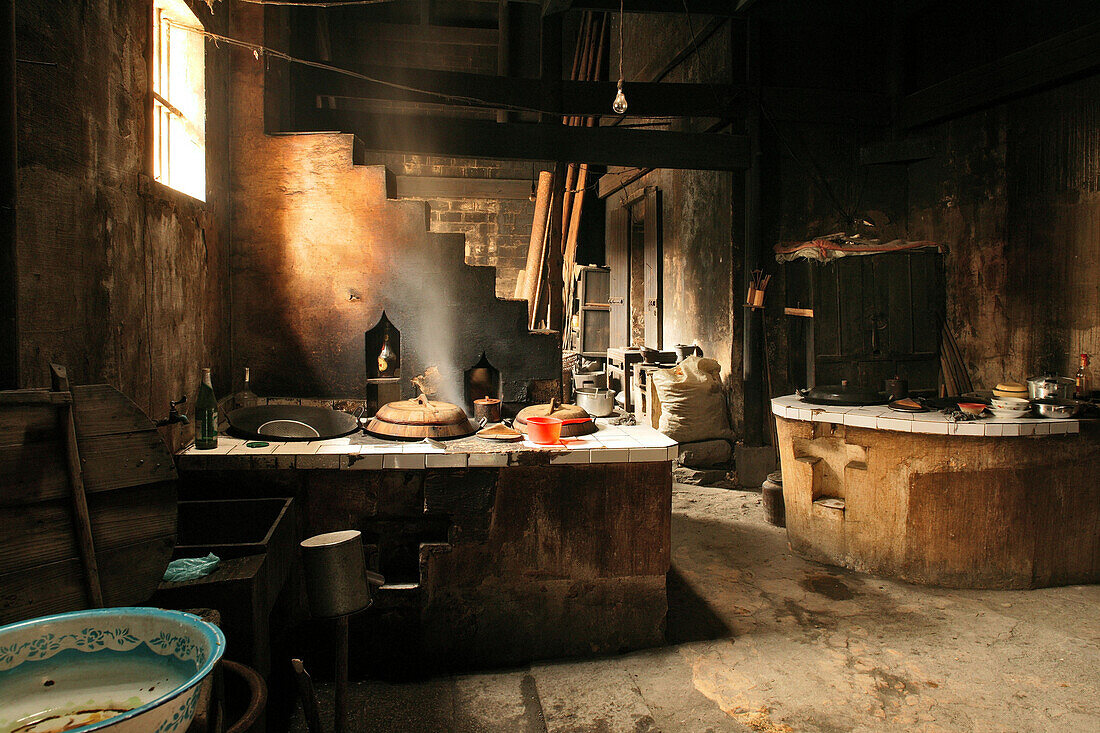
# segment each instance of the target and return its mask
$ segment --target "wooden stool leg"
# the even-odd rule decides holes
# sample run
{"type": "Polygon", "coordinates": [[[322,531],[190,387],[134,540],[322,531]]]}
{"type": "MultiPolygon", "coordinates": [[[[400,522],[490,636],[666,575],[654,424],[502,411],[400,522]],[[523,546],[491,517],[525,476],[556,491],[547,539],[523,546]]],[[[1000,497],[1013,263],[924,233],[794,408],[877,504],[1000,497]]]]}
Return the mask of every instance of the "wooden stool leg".
{"type": "Polygon", "coordinates": [[[337,645],[336,652],[335,710],[335,733],[344,733],[346,729],[347,711],[348,664],[349,648],[349,624],[347,615],[337,618],[336,641],[337,645]]]}

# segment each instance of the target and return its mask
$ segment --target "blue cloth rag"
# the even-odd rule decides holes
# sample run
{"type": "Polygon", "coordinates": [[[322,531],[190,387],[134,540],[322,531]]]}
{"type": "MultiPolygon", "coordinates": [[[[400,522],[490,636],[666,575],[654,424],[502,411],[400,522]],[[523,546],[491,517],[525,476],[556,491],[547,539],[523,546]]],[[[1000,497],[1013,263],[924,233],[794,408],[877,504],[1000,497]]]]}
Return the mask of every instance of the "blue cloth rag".
{"type": "Polygon", "coordinates": [[[211,573],[220,562],[220,558],[210,552],[206,557],[198,558],[183,558],[171,561],[168,565],[163,577],[163,581],[174,582],[188,581],[203,577],[211,573]]]}

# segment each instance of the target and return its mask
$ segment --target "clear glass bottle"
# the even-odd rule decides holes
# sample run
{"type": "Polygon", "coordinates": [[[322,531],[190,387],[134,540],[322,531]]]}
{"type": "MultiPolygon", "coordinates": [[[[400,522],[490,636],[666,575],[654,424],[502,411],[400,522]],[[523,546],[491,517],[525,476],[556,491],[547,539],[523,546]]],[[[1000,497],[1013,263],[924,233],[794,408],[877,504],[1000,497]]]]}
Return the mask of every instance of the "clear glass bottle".
{"type": "Polygon", "coordinates": [[[195,405],[195,448],[204,450],[216,448],[218,443],[218,409],[217,402],[212,385],[210,368],[202,368],[202,382],[201,380],[195,405]]]}
{"type": "Polygon", "coordinates": [[[251,390],[250,371],[249,367],[244,367],[244,387],[242,392],[237,395],[237,407],[251,407],[258,404],[258,396],[251,390]]]}
{"type": "Polygon", "coordinates": [[[1092,385],[1091,375],[1089,365],[1090,360],[1088,353],[1082,353],[1079,357],[1080,360],[1078,369],[1075,376],[1075,398],[1081,400],[1086,400],[1091,397],[1092,385]]]}

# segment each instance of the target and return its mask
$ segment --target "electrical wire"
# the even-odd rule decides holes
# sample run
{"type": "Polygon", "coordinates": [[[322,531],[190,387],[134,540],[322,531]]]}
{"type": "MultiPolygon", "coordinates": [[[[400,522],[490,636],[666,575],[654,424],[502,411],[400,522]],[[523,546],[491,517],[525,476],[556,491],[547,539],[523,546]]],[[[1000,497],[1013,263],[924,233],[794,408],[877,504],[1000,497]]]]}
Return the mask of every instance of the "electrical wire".
{"type": "MultiPolygon", "coordinates": [[[[434,97],[443,100],[466,105],[548,115],[559,115],[560,111],[552,111],[539,108],[490,101],[473,97],[452,94],[410,86],[374,77],[330,64],[305,59],[255,43],[244,41],[196,27],[173,22],[166,19],[167,24],[205,37],[217,44],[222,43],[252,51],[257,60],[261,55],[308,67],[335,73],[387,87],[434,97]]],[[[680,116],[654,116],[653,119],[678,119],[680,116]]],[[[606,116],[600,114],[590,116],[606,116]]]]}

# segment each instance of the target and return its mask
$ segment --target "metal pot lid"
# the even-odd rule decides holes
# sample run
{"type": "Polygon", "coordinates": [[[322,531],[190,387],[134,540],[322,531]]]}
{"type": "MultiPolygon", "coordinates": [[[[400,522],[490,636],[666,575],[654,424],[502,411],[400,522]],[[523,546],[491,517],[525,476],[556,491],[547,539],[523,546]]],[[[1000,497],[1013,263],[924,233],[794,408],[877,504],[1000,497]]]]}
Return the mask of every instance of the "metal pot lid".
{"type": "Polygon", "coordinates": [[[577,405],[569,404],[561,404],[555,397],[551,402],[529,406],[520,411],[516,418],[516,422],[525,425],[528,417],[543,416],[555,417],[563,420],[592,417],[587,411],[577,405]]]}
{"type": "Polygon", "coordinates": [[[867,388],[850,385],[847,380],[843,380],[840,385],[824,385],[815,387],[800,393],[805,402],[815,404],[847,406],[886,404],[890,399],[885,393],[867,388]]]}
{"type": "Polygon", "coordinates": [[[1051,383],[1063,386],[1071,386],[1075,385],[1075,380],[1068,377],[1064,377],[1052,374],[1046,374],[1048,375],[1036,376],[1027,379],[1028,383],[1046,384],[1051,383]]]}
{"type": "Polygon", "coordinates": [[[460,407],[450,403],[430,400],[422,393],[418,398],[391,402],[378,409],[375,418],[384,422],[407,425],[445,425],[464,424],[469,420],[466,414],[460,407]]]}

